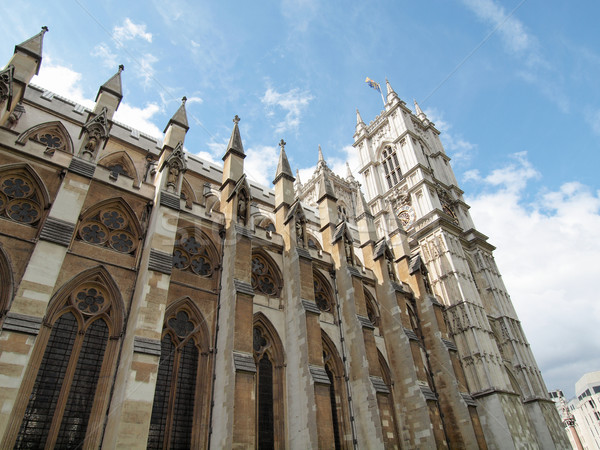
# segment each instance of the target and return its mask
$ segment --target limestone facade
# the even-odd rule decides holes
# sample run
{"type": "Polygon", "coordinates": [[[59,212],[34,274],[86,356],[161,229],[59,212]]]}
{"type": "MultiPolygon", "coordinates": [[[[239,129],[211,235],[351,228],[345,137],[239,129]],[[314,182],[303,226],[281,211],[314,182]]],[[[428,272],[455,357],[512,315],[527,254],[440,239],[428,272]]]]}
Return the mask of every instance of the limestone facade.
{"type": "Polygon", "coordinates": [[[182,151],[188,126],[184,100],[167,125],[162,143],[112,119],[122,97],[121,68],[100,88],[92,111],[29,83],[41,65],[44,31],[19,45],[0,77],[0,448],[568,448],[557,415],[493,261],[492,246],[474,229],[434,126],[411,112],[390,90],[385,112],[370,126],[358,121],[355,145],[362,158],[368,203],[354,177],[334,175],[320,154],[316,173],[304,185],[293,177],[283,140],[273,190],[251,182],[244,173],[244,149],[236,115],[221,168],[182,151]]]}

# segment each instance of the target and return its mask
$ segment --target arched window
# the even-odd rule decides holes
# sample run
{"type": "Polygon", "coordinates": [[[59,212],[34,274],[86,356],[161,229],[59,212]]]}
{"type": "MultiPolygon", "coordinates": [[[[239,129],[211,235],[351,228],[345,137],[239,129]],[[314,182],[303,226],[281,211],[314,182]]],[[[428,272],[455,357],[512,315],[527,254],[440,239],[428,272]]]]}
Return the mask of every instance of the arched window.
{"type": "Polygon", "coordinates": [[[315,301],[319,309],[322,311],[331,312],[334,304],[333,299],[331,288],[329,284],[323,276],[317,271],[313,271],[313,278],[315,301]]]}
{"type": "Polygon", "coordinates": [[[366,302],[367,313],[368,317],[372,324],[376,327],[380,327],[380,316],[378,304],[368,289],[364,289],[364,293],[366,302]]]}
{"type": "Polygon", "coordinates": [[[29,165],[17,164],[6,166],[0,171],[0,217],[8,219],[25,225],[36,226],[39,224],[45,210],[48,206],[48,202],[49,196],[40,178],[29,165]]]}
{"type": "Polygon", "coordinates": [[[103,422],[105,418],[109,391],[123,325],[124,309],[118,288],[104,267],[91,268],[76,277],[59,290],[51,302],[44,322],[49,327],[42,327],[36,345],[44,348],[39,354],[42,360],[33,360],[25,378],[34,380],[33,385],[24,381],[19,397],[24,400],[15,407],[14,420],[21,421],[14,448],[91,448],[98,447],[103,422]]]}
{"type": "Polygon", "coordinates": [[[395,149],[388,145],[382,152],[382,163],[384,170],[385,174],[384,175],[387,181],[388,187],[390,189],[402,180],[402,174],[395,149]]]}
{"type": "Polygon", "coordinates": [[[390,369],[382,353],[378,350],[377,352],[383,381],[387,388],[388,392],[377,391],[377,399],[382,426],[384,445],[385,448],[401,448],[399,440],[399,435],[394,404],[395,406],[393,390],[393,386],[390,369]]]}
{"type": "Polygon", "coordinates": [[[340,221],[344,220],[348,220],[348,215],[346,206],[343,202],[339,202],[337,206],[338,212],[338,217],[340,221]]]}
{"type": "Polygon", "coordinates": [[[345,382],[345,370],[341,359],[338,354],[334,344],[324,331],[322,331],[323,355],[325,370],[330,382],[330,401],[334,441],[336,450],[347,447],[345,440],[349,426],[347,407],[348,400],[345,382]]]}
{"type": "Polygon", "coordinates": [[[216,269],[218,264],[219,259],[216,251],[210,239],[202,232],[193,228],[186,228],[178,231],[176,237],[173,254],[173,267],[178,270],[187,271],[203,277],[211,277],[216,269]]]}
{"type": "Polygon", "coordinates": [[[108,155],[101,159],[98,164],[105,167],[111,171],[111,176],[114,180],[121,174],[133,179],[136,183],[139,181],[137,171],[132,159],[125,151],[119,151],[108,155]]]}
{"type": "Polygon", "coordinates": [[[253,343],[254,357],[257,369],[256,384],[256,448],[261,449],[269,449],[284,448],[285,441],[284,434],[284,413],[283,396],[285,391],[283,386],[284,374],[284,357],[281,342],[273,326],[262,313],[257,313],[254,318],[253,343]]]}
{"type": "Polygon", "coordinates": [[[199,429],[203,420],[208,420],[205,413],[209,389],[200,382],[210,379],[208,372],[209,363],[208,358],[208,329],[201,313],[188,297],[171,305],[166,311],[161,344],[161,353],[147,445],[147,449],[161,449],[176,448],[180,449],[199,448],[204,444],[206,437],[193,432],[194,429],[199,429]]]}
{"type": "Polygon", "coordinates": [[[120,199],[111,199],[89,208],[82,216],[76,237],[77,239],[90,244],[108,248],[121,253],[130,254],[135,254],[141,235],[141,228],[135,214],[124,200],[120,199]]]}
{"type": "Polygon", "coordinates": [[[13,275],[7,254],[2,246],[0,246],[0,321],[9,309],[10,302],[13,296],[13,275]]]}
{"type": "Polygon", "coordinates": [[[277,267],[270,257],[262,252],[254,252],[252,255],[252,268],[251,283],[253,288],[256,293],[272,297],[279,297],[283,284],[281,275],[277,267]]]}
{"type": "Polygon", "coordinates": [[[310,249],[320,250],[322,249],[320,244],[317,238],[316,238],[310,234],[307,234],[307,244],[310,249]]]}
{"type": "Polygon", "coordinates": [[[180,198],[184,200],[186,208],[191,209],[194,202],[196,202],[196,198],[193,189],[188,181],[184,176],[181,189],[180,198]]]}
{"type": "Polygon", "coordinates": [[[17,140],[17,143],[24,144],[30,139],[40,143],[46,146],[45,154],[53,155],[56,150],[73,154],[73,144],[70,136],[63,124],[59,121],[53,121],[40,124],[31,128],[20,135],[17,140]]]}

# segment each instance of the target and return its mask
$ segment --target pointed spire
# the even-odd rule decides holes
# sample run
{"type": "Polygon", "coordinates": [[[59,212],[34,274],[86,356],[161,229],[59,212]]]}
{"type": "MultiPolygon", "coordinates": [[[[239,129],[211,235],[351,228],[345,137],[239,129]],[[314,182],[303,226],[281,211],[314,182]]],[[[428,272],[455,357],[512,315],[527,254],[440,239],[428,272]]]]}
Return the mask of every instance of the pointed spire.
{"type": "Polygon", "coordinates": [[[281,150],[280,151],[279,160],[274,181],[273,180],[273,184],[276,184],[280,178],[285,177],[294,182],[294,178],[291,170],[285,150],[286,143],[282,138],[279,144],[281,150]]]}
{"type": "Polygon", "coordinates": [[[318,147],[318,157],[317,170],[324,168],[328,168],[327,164],[323,156],[323,155],[320,144],[318,147]]]}
{"type": "Polygon", "coordinates": [[[225,156],[223,158],[224,161],[228,153],[232,152],[237,154],[243,158],[245,158],[245,154],[244,151],[241,137],[238,124],[240,121],[240,119],[236,114],[233,120],[234,125],[230,139],[227,148],[225,156]]]}
{"type": "Polygon", "coordinates": [[[297,196],[298,194],[299,196],[300,191],[302,188],[302,184],[300,178],[299,170],[297,168],[296,171],[296,175],[294,185],[294,190],[297,196]]]}
{"type": "Polygon", "coordinates": [[[415,98],[414,100],[415,110],[417,116],[420,120],[424,120],[428,118],[427,117],[423,112],[417,102],[415,98]]]}
{"type": "Polygon", "coordinates": [[[393,100],[398,99],[398,97],[396,93],[391,86],[391,85],[387,79],[386,77],[387,96],[386,99],[387,99],[387,103],[391,103],[393,100]]]}
{"type": "Polygon", "coordinates": [[[95,100],[97,102],[102,92],[106,92],[110,94],[118,99],[117,106],[115,109],[117,109],[119,104],[123,97],[122,90],[121,73],[124,69],[124,65],[120,64],[118,70],[119,71],[110,78],[100,87],[95,100]]]}
{"type": "Polygon", "coordinates": [[[333,187],[329,178],[327,171],[324,171],[319,182],[318,191],[317,202],[321,202],[326,196],[334,201],[337,201],[337,197],[336,197],[334,192],[333,187]]]}
{"type": "Polygon", "coordinates": [[[299,169],[296,169],[296,183],[301,185],[302,184],[300,178],[299,169]]]}
{"type": "Polygon", "coordinates": [[[18,52],[26,54],[32,57],[37,60],[36,75],[38,74],[42,59],[42,55],[43,39],[45,33],[49,30],[47,26],[43,26],[40,32],[34,36],[28,39],[20,44],[16,45],[14,51],[15,55],[18,52]]]}
{"type": "Polygon", "coordinates": [[[360,125],[365,125],[365,124],[360,114],[358,109],[356,109],[357,121],[357,126],[360,125]]]}
{"type": "Polygon", "coordinates": [[[356,219],[357,221],[361,219],[364,214],[372,218],[371,210],[361,190],[359,188],[356,195],[357,199],[356,200],[356,219]]]}
{"type": "Polygon", "coordinates": [[[351,182],[352,182],[356,181],[352,174],[352,172],[350,168],[349,164],[346,160],[346,166],[347,172],[346,179],[351,182]]]}
{"type": "Polygon", "coordinates": [[[178,109],[169,121],[165,128],[164,132],[166,132],[170,125],[173,124],[179,125],[181,127],[187,132],[189,128],[185,106],[187,99],[185,96],[182,99],[182,103],[178,109]]]}

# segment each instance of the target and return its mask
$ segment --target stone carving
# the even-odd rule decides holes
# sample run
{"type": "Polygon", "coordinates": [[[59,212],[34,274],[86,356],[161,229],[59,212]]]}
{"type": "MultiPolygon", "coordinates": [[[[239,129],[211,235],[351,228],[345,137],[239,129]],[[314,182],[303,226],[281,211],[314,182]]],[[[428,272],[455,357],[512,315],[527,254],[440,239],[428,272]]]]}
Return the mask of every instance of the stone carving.
{"type": "Polygon", "coordinates": [[[248,199],[246,194],[243,190],[238,193],[237,216],[237,220],[240,225],[246,225],[247,219],[248,203],[248,199]]]}
{"type": "Polygon", "coordinates": [[[183,143],[179,142],[171,154],[166,158],[161,167],[161,173],[166,167],[167,169],[165,185],[166,190],[178,195],[181,188],[183,174],[187,168],[183,147],[183,143]]]}
{"type": "Polygon", "coordinates": [[[108,138],[108,128],[107,109],[105,106],[99,114],[91,119],[83,126],[81,135],[85,135],[83,146],[80,152],[80,156],[90,161],[94,161],[96,157],[101,144],[103,142],[108,138]]]}

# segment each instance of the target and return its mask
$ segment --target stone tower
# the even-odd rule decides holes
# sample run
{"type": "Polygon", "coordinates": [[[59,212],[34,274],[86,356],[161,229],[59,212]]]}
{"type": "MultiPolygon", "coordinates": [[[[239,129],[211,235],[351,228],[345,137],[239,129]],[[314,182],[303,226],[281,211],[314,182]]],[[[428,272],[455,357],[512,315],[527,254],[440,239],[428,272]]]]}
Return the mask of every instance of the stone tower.
{"type": "Polygon", "coordinates": [[[476,229],[451,166],[439,137],[440,133],[415,102],[415,113],[409,109],[386,80],[387,94],[385,109],[367,126],[358,112],[353,144],[360,156],[360,173],[363,177],[366,195],[379,236],[389,236],[398,219],[404,228],[411,259],[411,271],[426,268],[426,288],[443,302],[449,326],[463,366],[469,391],[476,402],[489,448],[528,448],[536,443],[544,449],[564,446],[564,432],[558,428],[544,382],[493,257],[493,247],[486,236],[476,229]]]}

